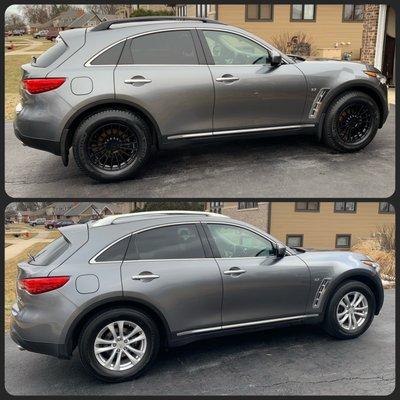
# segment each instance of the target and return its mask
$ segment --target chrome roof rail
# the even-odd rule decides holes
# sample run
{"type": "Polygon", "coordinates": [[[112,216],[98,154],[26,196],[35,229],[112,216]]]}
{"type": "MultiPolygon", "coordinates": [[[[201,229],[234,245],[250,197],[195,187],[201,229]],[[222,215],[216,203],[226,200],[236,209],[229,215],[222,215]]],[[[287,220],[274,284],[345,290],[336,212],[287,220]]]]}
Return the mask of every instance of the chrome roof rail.
{"type": "Polygon", "coordinates": [[[186,211],[173,210],[169,211],[158,211],[142,212],[123,214],[119,214],[108,216],[102,219],[93,222],[92,227],[97,227],[110,225],[114,224],[131,222],[144,216],[157,216],[186,215],[210,217],[214,217],[229,218],[228,216],[220,214],[210,212],[190,211],[186,211]]]}

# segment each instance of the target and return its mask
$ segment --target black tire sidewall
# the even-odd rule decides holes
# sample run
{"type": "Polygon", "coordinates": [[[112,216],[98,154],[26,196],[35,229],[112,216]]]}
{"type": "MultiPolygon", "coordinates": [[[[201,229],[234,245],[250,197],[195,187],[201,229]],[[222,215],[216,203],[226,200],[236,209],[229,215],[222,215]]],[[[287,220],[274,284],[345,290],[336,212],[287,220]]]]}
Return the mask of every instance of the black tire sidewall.
{"type": "Polygon", "coordinates": [[[159,334],[156,324],[146,315],[141,312],[131,309],[121,308],[103,312],[92,319],[85,325],[80,336],[78,345],[81,361],[85,369],[98,379],[108,382],[120,382],[132,379],[139,376],[149,367],[156,357],[158,353],[160,343],[159,334]],[[93,351],[94,341],[97,334],[106,324],[122,319],[131,321],[139,325],[143,330],[146,336],[147,342],[147,346],[146,351],[140,362],[130,369],[123,371],[112,371],[101,366],[97,360],[93,351]]]}
{"type": "Polygon", "coordinates": [[[330,300],[326,311],[324,324],[326,329],[331,335],[340,339],[350,339],[358,337],[366,331],[372,323],[374,316],[376,305],[375,297],[371,289],[363,283],[358,281],[348,281],[337,288],[333,294],[330,300]],[[357,291],[363,294],[366,298],[368,302],[368,314],[367,319],[361,327],[355,331],[349,332],[342,328],[337,320],[336,315],[337,306],[342,298],[351,291],[357,291]]]}
{"type": "Polygon", "coordinates": [[[95,113],[84,120],[78,127],[74,136],[73,147],[74,156],[79,168],[92,178],[104,182],[117,181],[133,177],[140,169],[147,160],[149,156],[151,148],[150,141],[150,132],[149,128],[145,122],[133,112],[122,110],[106,110],[95,113]],[[120,122],[125,124],[131,128],[135,133],[138,141],[138,152],[134,161],[128,166],[120,171],[107,171],[94,166],[90,161],[86,151],[86,142],[93,131],[101,126],[111,122],[120,122]]]}
{"type": "Polygon", "coordinates": [[[327,114],[325,122],[324,137],[325,143],[339,151],[352,152],[360,150],[369,144],[375,136],[379,127],[380,117],[379,108],[373,99],[365,93],[359,92],[348,92],[338,97],[329,108],[327,114]],[[337,129],[337,116],[345,107],[353,102],[362,102],[368,106],[372,116],[371,125],[368,133],[362,140],[362,141],[356,144],[352,144],[346,143],[339,137],[337,129]]]}

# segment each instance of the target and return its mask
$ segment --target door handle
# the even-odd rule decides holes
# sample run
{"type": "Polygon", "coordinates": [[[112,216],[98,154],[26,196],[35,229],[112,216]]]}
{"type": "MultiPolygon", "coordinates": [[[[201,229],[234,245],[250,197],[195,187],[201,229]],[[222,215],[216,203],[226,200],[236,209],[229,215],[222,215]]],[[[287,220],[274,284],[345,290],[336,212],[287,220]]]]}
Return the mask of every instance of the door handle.
{"type": "Polygon", "coordinates": [[[139,275],[135,275],[130,278],[133,280],[151,280],[159,278],[159,275],[154,274],[150,273],[140,273],[139,275]]]}
{"type": "Polygon", "coordinates": [[[246,272],[247,271],[239,268],[233,269],[235,268],[232,268],[223,272],[226,275],[240,275],[246,272]]]}
{"type": "Polygon", "coordinates": [[[238,79],[240,78],[227,74],[225,74],[218,78],[216,78],[216,81],[221,82],[232,82],[240,80],[238,79]]]}
{"type": "Polygon", "coordinates": [[[126,84],[142,84],[151,83],[152,81],[151,79],[147,79],[143,77],[134,77],[130,79],[125,79],[124,82],[126,84]]]}

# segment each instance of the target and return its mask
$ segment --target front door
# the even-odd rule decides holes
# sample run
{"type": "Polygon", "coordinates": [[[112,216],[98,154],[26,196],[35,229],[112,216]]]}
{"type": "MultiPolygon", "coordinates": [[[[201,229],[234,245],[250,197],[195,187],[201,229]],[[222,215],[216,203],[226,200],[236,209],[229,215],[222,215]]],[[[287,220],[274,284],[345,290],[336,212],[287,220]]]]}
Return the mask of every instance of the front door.
{"type": "Polygon", "coordinates": [[[276,247],[271,241],[255,232],[240,226],[227,224],[207,223],[209,237],[217,254],[217,260],[223,280],[224,293],[223,297],[222,320],[223,325],[249,322],[279,318],[292,317],[304,315],[308,298],[310,285],[310,273],[305,263],[296,256],[288,255],[279,259],[276,255],[276,247]]]}
{"type": "Polygon", "coordinates": [[[160,32],[147,34],[127,40],[114,74],[116,98],[133,103],[141,107],[149,113],[157,123],[162,137],[180,134],[186,134],[212,131],[212,118],[214,99],[214,91],[210,71],[205,62],[203,53],[197,51],[194,40],[198,41],[197,37],[193,35],[191,30],[168,30],[160,32]]]}
{"type": "Polygon", "coordinates": [[[132,235],[128,250],[121,269],[122,286],[125,296],[144,300],[157,308],[164,316],[168,323],[172,333],[181,333],[189,330],[220,326],[221,322],[222,282],[218,266],[214,258],[207,257],[196,224],[179,224],[155,228],[132,235]]]}
{"type": "Polygon", "coordinates": [[[270,54],[267,49],[255,42],[238,34],[224,31],[203,29],[198,31],[202,35],[204,45],[213,65],[209,66],[211,71],[215,89],[214,132],[218,131],[289,126],[301,123],[307,90],[305,77],[295,64],[283,63],[279,66],[270,66],[270,54]]]}

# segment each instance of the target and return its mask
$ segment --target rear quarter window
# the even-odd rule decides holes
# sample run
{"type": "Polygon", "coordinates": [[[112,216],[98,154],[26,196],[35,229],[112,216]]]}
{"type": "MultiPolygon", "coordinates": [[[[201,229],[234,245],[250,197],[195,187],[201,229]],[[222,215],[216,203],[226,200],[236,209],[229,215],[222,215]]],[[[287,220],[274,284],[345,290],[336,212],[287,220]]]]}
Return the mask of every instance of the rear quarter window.
{"type": "Polygon", "coordinates": [[[32,62],[32,66],[43,68],[45,68],[49,66],[57,60],[68,48],[68,46],[61,40],[58,42],[42,54],[36,59],[36,62],[32,62]]]}
{"type": "Polygon", "coordinates": [[[115,44],[115,45],[99,54],[95,59],[90,62],[91,65],[117,65],[123,48],[125,43],[125,41],[123,41],[123,42],[115,44]]]}

